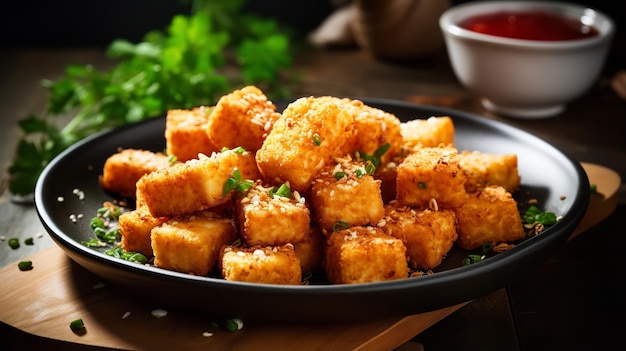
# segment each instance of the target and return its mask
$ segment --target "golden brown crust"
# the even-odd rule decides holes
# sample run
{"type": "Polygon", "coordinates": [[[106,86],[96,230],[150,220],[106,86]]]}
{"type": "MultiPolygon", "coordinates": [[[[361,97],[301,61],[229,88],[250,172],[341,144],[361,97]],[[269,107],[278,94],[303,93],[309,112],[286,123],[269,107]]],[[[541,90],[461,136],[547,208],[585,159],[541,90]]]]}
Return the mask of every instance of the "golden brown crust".
{"type": "Polygon", "coordinates": [[[345,136],[350,130],[353,121],[351,116],[336,102],[327,99],[308,97],[299,99],[293,102],[283,111],[282,115],[276,122],[273,128],[256,154],[256,159],[258,166],[266,181],[273,184],[281,184],[289,181],[292,188],[304,193],[310,186],[313,179],[325,165],[331,162],[335,156],[340,156],[342,146],[345,142],[345,136]]]}
{"type": "Polygon", "coordinates": [[[275,246],[307,240],[310,226],[310,213],[302,197],[292,198],[270,195],[271,187],[263,187],[258,183],[242,196],[238,196],[235,202],[240,235],[248,246],[275,246]]]}
{"type": "Polygon", "coordinates": [[[165,169],[146,174],[137,183],[137,191],[141,193],[142,200],[153,216],[158,217],[170,217],[202,210],[227,203],[231,199],[232,193],[223,196],[224,185],[231,176],[238,165],[239,160],[237,154],[233,150],[214,154],[210,157],[203,157],[174,165],[165,169]]]}
{"type": "Polygon", "coordinates": [[[407,248],[407,257],[412,268],[425,270],[434,268],[440,265],[458,237],[456,226],[456,216],[454,210],[441,210],[435,211],[428,209],[422,210],[400,205],[395,201],[385,207],[385,216],[380,226],[384,232],[401,240],[407,248]]]}
{"type": "Polygon", "coordinates": [[[518,172],[518,162],[517,155],[513,154],[491,154],[464,150],[459,155],[460,165],[467,177],[466,188],[467,192],[473,192],[488,185],[499,185],[503,187],[508,191],[512,193],[518,189],[521,182],[521,178],[518,172]]]}
{"type": "Polygon", "coordinates": [[[381,181],[375,179],[367,173],[363,164],[347,159],[337,159],[337,165],[328,165],[314,181],[311,190],[311,201],[317,221],[324,232],[331,232],[338,221],[344,222],[352,226],[375,225],[382,217],[384,213],[384,206],[381,194],[380,185],[381,181]],[[337,174],[343,175],[339,180],[337,174]],[[357,175],[357,170],[361,176],[357,175]]]}
{"type": "Polygon", "coordinates": [[[231,219],[221,217],[208,210],[190,215],[173,218],[154,228],[151,233],[151,243],[154,254],[154,265],[161,268],[201,276],[207,276],[217,264],[220,250],[223,245],[229,245],[237,239],[236,229],[231,219]]]}
{"type": "Polygon", "coordinates": [[[509,242],[524,238],[525,234],[517,203],[510,193],[500,186],[488,186],[475,193],[470,194],[465,204],[456,209],[459,237],[456,243],[462,248],[470,250],[480,247],[486,243],[496,244],[502,242],[509,242]]]}
{"type": "Polygon", "coordinates": [[[280,115],[276,110],[276,106],[265,96],[261,90],[254,86],[246,86],[240,90],[236,90],[229,94],[222,96],[209,117],[206,132],[212,143],[220,148],[234,148],[240,146],[249,151],[255,151],[259,149],[267,135],[280,115]]]}
{"type": "Polygon", "coordinates": [[[123,197],[134,198],[136,194],[136,182],[144,175],[160,169],[166,168],[170,166],[169,158],[165,154],[146,150],[132,149],[122,149],[107,158],[103,167],[103,172],[99,179],[101,187],[111,192],[116,193],[123,197]]]}
{"type": "Polygon", "coordinates": [[[454,142],[455,128],[452,119],[448,116],[432,116],[426,119],[417,119],[403,122],[401,126],[401,131],[405,148],[411,152],[422,147],[437,147],[441,145],[454,146],[454,142]]]}
{"type": "Polygon", "coordinates": [[[299,259],[295,252],[293,245],[287,244],[282,246],[267,246],[241,247],[225,246],[221,251],[219,265],[221,273],[224,279],[234,281],[240,281],[254,283],[276,284],[287,285],[300,285],[302,282],[302,273],[299,259]]]}
{"type": "Polygon", "coordinates": [[[166,139],[166,154],[175,156],[178,161],[184,162],[188,160],[198,158],[198,154],[201,153],[207,155],[220,150],[210,140],[206,132],[206,127],[212,107],[198,107],[189,110],[185,109],[173,109],[168,111],[166,118],[165,141],[166,139]]]}
{"type": "Polygon", "coordinates": [[[466,197],[465,185],[466,177],[460,166],[457,151],[451,147],[437,147],[433,148],[422,148],[407,156],[397,168],[397,200],[401,204],[425,209],[431,207],[434,200],[439,208],[447,208],[452,209],[464,204],[466,197]]]}
{"type": "Polygon", "coordinates": [[[326,245],[324,265],[329,281],[334,284],[350,284],[403,279],[408,277],[408,266],[406,256],[406,248],[400,240],[392,236],[383,233],[380,228],[372,227],[351,227],[351,228],[334,232],[328,236],[326,245]]]}

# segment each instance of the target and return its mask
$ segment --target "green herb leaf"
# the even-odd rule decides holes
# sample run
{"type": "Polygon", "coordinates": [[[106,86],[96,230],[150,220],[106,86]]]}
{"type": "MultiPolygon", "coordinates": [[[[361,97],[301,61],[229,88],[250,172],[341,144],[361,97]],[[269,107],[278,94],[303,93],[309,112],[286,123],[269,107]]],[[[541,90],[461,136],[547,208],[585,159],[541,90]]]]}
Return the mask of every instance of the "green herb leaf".
{"type": "Polygon", "coordinates": [[[90,65],[67,65],[64,77],[55,81],[43,80],[40,84],[49,91],[46,113],[39,116],[31,115],[19,122],[23,135],[17,145],[14,158],[9,168],[9,190],[16,195],[27,195],[33,192],[39,175],[48,163],[67,147],[93,133],[161,115],[172,109],[180,109],[214,105],[222,95],[243,84],[259,84],[270,97],[284,95],[286,90],[281,82],[286,76],[279,74],[291,67],[293,54],[288,30],[279,26],[275,21],[241,13],[245,0],[227,1],[193,0],[192,13],[175,15],[165,31],[155,30],[146,33],[141,42],[134,44],[123,38],[115,40],[107,47],[106,54],[117,63],[110,70],[98,70],[90,65]],[[235,70],[226,75],[225,65],[232,52],[236,53],[235,70]],[[72,112],[74,117],[64,127],[54,118],[72,112]]]}

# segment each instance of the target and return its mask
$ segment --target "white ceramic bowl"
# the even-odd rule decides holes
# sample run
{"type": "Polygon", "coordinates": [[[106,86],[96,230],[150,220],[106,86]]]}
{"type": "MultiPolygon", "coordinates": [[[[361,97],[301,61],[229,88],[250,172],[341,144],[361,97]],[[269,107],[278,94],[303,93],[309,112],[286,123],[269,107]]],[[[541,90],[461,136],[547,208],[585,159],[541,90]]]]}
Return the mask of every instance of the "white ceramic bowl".
{"type": "Polygon", "coordinates": [[[600,74],[610,46],[614,30],[614,23],[608,16],[590,8],[574,4],[559,2],[516,1],[476,1],[453,6],[442,14],[439,21],[452,67],[458,79],[464,86],[480,96],[484,107],[498,114],[522,118],[543,118],[557,115],[563,111],[567,103],[579,97],[589,90],[600,74]],[[477,15],[504,11],[543,11],[576,19],[597,29],[599,35],[590,38],[559,41],[551,41],[516,39],[476,32],[459,26],[460,22],[477,15]]]}

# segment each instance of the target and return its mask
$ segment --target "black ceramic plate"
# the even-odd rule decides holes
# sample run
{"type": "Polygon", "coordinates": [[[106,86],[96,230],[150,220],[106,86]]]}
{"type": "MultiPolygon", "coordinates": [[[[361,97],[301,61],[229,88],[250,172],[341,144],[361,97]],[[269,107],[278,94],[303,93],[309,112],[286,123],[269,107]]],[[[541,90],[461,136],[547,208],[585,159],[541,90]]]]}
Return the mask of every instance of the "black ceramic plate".
{"type": "MultiPolygon", "coordinates": [[[[349,285],[323,285],[285,286],[231,282],[215,278],[192,276],[116,259],[80,244],[95,236],[89,226],[89,220],[110,196],[100,188],[98,180],[105,160],[119,148],[138,148],[161,151],[165,148],[164,134],[165,118],[157,118],[92,136],[68,149],[51,162],[40,177],[36,188],[35,201],[39,217],[54,241],[77,263],[96,274],[105,282],[155,302],[155,306],[188,309],[221,316],[270,321],[324,322],[355,321],[414,314],[442,308],[473,299],[502,287],[546,258],[558,247],[564,243],[580,222],[586,210],[590,193],[588,178],[579,163],[544,141],[526,132],[495,121],[453,110],[378,99],[362,99],[368,104],[390,112],[404,120],[448,115],[452,117],[456,128],[455,142],[458,149],[476,150],[488,153],[514,153],[518,155],[519,171],[522,178],[522,188],[514,195],[520,204],[531,198],[537,198],[542,209],[556,213],[562,220],[539,235],[527,239],[510,250],[465,267],[460,263],[469,253],[456,248],[451,251],[435,274],[396,281],[349,285]],[[72,194],[75,188],[85,193],[82,200],[72,194]],[[69,216],[80,214],[84,216],[74,224],[69,216]],[[65,197],[64,203],[56,201],[59,196],[65,197]]],[[[281,109],[286,103],[276,103],[281,109]]]]}

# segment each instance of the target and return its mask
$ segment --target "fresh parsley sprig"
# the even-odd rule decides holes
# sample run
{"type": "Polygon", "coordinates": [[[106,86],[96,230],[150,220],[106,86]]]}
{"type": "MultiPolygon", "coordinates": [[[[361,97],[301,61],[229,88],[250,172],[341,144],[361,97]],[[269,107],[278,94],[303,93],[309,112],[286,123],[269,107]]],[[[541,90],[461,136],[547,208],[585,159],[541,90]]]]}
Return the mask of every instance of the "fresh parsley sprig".
{"type": "Polygon", "coordinates": [[[15,157],[9,168],[9,190],[16,195],[27,195],[32,193],[39,176],[48,163],[62,151],[83,138],[97,132],[164,114],[167,110],[213,105],[223,95],[237,86],[252,84],[258,85],[272,98],[287,97],[289,93],[285,89],[283,73],[290,68],[294,54],[289,31],[274,20],[241,13],[245,0],[193,0],[191,15],[174,15],[166,31],[154,30],[145,35],[142,42],[135,44],[123,39],[113,41],[105,51],[114,62],[114,67],[105,71],[97,69],[90,65],[67,65],[64,77],[56,81],[45,80],[41,83],[50,92],[46,111],[41,115],[30,115],[19,122],[22,135],[16,147],[15,157]],[[57,116],[74,116],[63,126],[57,116]],[[227,70],[234,66],[237,70],[227,70]]]}

